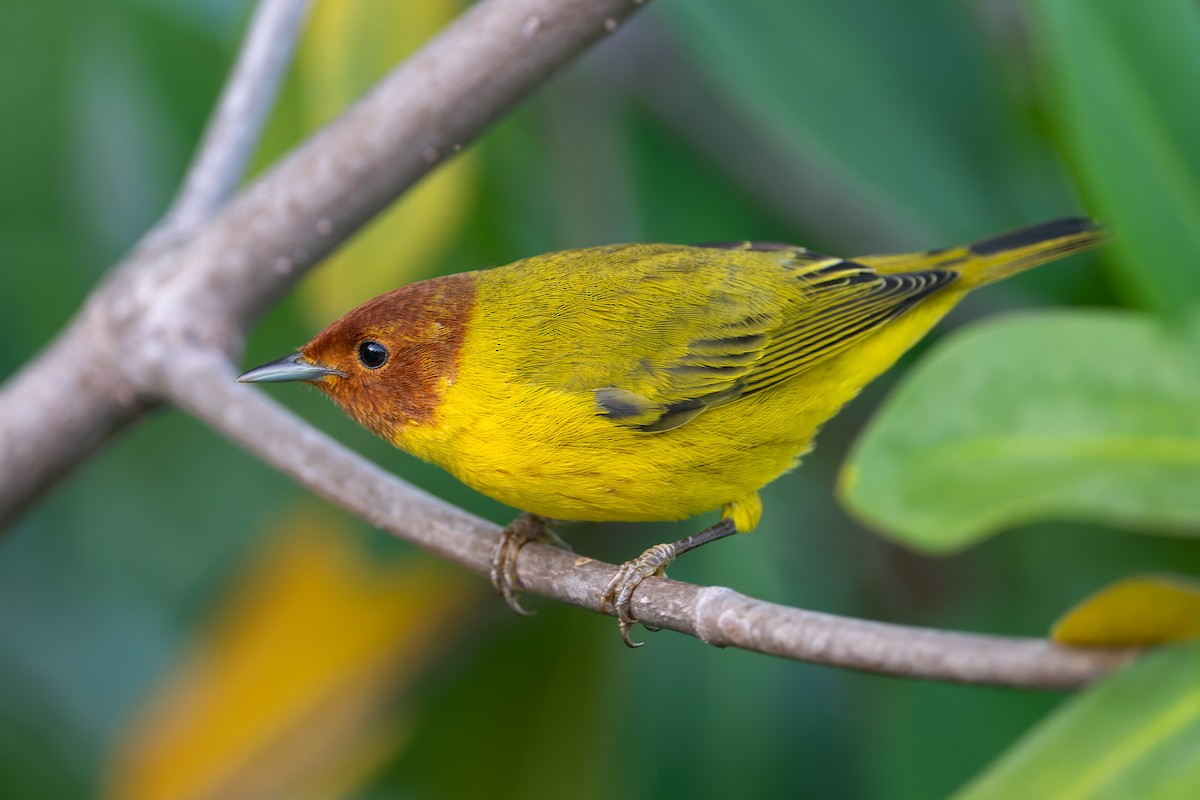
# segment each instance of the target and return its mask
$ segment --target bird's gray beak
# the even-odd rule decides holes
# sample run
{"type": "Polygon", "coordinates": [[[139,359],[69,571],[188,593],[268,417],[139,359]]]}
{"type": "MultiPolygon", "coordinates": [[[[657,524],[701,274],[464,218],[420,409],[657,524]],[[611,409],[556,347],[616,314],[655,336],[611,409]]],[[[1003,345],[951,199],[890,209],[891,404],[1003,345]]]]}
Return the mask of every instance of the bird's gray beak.
{"type": "Polygon", "coordinates": [[[275,382],[304,381],[315,382],[331,375],[346,377],[344,373],[321,364],[312,362],[299,353],[294,353],[277,360],[269,362],[247,372],[237,378],[237,382],[275,382]]]}

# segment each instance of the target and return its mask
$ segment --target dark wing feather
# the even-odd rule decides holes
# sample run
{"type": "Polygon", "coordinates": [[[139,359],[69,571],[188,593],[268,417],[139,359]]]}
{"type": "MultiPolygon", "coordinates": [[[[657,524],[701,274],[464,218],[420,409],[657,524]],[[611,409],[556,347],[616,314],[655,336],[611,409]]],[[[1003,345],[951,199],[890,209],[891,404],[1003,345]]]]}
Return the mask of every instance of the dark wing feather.
{"type": "Polygon", "coordinates": [[[593,391],[601,412],[616,421],[647,431],[662,431],[682,425],[709,407],[736,399],[744,392],[747,378],[759,362],[770,340],[770,332],[778,327],[780,320],[777,314],[762,312],[747,314],[718,322],[719,313],[711,314],[705,337],[688,342],[681,353],[676,353],[668,360],[644,358],[612,385],[593,391]]]}
{"type": "Polygon", "coordinates": [[[954,272],[927,271],[882,275],[854,262],[840,262],[846,266],[845,274],[822,278],[812,284],[818,293],[833,291],[836,295],[827,304],[814,297],[810,313],[803,313],[773,339],[753,373],[746,381],[745,393],[760,391],[797,375],[816,364],[837,355],[900,315],[924,298],[956,279],[954,272]]]}

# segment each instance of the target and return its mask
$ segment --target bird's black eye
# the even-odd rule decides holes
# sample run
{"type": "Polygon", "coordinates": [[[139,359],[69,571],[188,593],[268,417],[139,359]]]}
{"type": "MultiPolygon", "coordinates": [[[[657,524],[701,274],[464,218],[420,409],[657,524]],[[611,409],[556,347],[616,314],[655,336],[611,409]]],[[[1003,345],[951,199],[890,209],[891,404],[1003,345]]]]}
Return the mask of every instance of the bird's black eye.
{"type": "Polygon", "coordinates": [[[363,366],[372,370],[380,368],[387,362],[389,355],[388,349],[376,341],[370,340],[361,342],[358,348],[358,357],[363,366]]]}

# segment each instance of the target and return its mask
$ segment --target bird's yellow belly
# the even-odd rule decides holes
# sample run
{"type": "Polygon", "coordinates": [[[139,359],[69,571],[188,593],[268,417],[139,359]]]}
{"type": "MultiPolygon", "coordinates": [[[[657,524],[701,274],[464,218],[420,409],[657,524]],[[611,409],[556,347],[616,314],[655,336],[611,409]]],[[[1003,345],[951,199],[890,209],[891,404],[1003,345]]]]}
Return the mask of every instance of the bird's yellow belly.
{"type": "Polygon", "coordinates": [[[530,389],[522,397],[491,397],[500,407],[538,409],[534,415],[516,416],[492,412],[475,401],[474,393],[464,380],[448,388],[439,425],[419,433],[428,443],[407,438],[402,446],[445,467],[467,485],[510,506],[553,519],[588,521],[649,521],[681,519],[714,510],[753,493],[795,465],[808,446],[816,429],[846,398],[817,397],[798,382],[707,411],[678,429],[649,433],[621,425],[601,415],[590,397],[530,389]]]}
{"type": "Polygon", "coordinates": [[[523,436],[514,426],[481,426],[460,437],[462,460],[448,466],[463,482],[509,505],[554,519],[597,521],[644,521],[682,519],[721,507],[739,497],[752,493],[790,467],[805,444],[798,442],[776,442],[749,450],[732,445],[735,439],[711,433],[700,441],[680,430],[654,434],[617,426],[595,415],[584,424],[564,426],[558,431],[541,428],[542,437],[523,436]]]}

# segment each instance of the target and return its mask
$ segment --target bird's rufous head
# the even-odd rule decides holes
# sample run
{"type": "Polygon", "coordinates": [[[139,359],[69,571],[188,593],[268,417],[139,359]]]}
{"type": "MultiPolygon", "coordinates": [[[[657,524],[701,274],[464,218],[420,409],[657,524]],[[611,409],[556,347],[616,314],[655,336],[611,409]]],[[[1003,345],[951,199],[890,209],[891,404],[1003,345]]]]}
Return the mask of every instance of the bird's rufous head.
{"type": "Polygon", "coordinates": [[[392,442],[406,429],[434,419],[443,390],[454,380],[458,357],[474,302],[475,278],[469,273],[427,280],[388,292],[360,305],[329,325],[296,353],[240,375],[242,382],[309,381],[327,394],[356,421],[392,442]]]}

